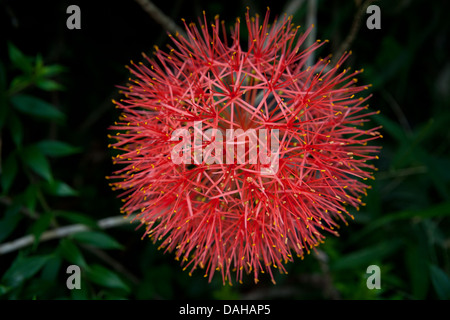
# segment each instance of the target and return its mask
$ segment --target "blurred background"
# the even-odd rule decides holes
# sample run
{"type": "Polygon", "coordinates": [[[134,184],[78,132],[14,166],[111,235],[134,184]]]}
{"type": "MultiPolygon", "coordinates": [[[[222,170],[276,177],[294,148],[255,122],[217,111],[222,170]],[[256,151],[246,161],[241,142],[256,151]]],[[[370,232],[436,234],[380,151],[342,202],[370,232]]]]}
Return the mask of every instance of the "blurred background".
{"type": "Polygon", "coordinates": [[[415,0],[381,1],[330,1],[320,0],[290,1],[154,0],[154,4],[181,28],[181,18],[196,22],[203,10],[211,21],[217,13],[230,25],[250,7],[251,13],[264,14],[268,5],[273,18],[286,12],[293,15],[293,21],[302,26],[314,21],[316,38],[331,40],[317,55],[324,56],[350,49],[354,52],[345,66],[365,70],[359,79],[366,84],[372,84],[370,107],[382,112],[373,118],[373,125],[383,125],[382,151],[376,165],[378,169],[362,210],[353,213],[356,219],[340,230],[341,237],[329,236],[317,253],[287,264],[288,275],[276,275],[276,286],[265,277],[255,286],[252,276],[247,277],[242,285],[224,286],[218,276],[209,284],[200,271],[188,276],[171,254],[163,254],[149,239],[141,240],[142,232],[120,218],[120,202],[104,177],[112,173],[111,152],[108,148],[108,128],[119,116],[110,99],[118,98],[117,85],[126,84],[128,73],[124,66],[129,60],[140,61],[142,52],[151,53],[154,44],[164,49],[169,40],[163,26],[141,5],[146,1],[42,1],[0,0],[0,299],[7,299],[310,299],[450,299],[450,293],[450,117],[449,2],[415,0]],[[381,8],[381,29],[368,30],[365,23],[369,16],[364,9],[370,2],[381,8]],[[81,30],[69,30],[66,26],[67,6],[77,4],[81,10],[81,30]],[[69,290],[66,285],[68,265],[81,266],[81,290],[69,290]],[[371,264],[381,267],[380,289],[368,289],[366,282],[370,274],[366,270],[371,264]]]}

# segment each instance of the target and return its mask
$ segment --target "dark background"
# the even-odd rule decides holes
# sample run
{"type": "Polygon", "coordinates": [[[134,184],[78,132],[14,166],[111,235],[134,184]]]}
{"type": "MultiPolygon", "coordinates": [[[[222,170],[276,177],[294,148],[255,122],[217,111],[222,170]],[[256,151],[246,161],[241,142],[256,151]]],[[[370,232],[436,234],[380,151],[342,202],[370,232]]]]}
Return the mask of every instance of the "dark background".
{"type": "MultiPolygon", "coordinates": [[[[372,85],[370,107],[382,112],[373,119],[375,124],[383,125],[382,151],[376,164],[379,169],[362,209],[348,227],[344,227],[339,238],[329,236],[319,253],[285,265],[290,274],[276,276],[276,287],[265,277],[255,286],[250,275],[242,285],[223,286],[218,276],[209,284],[199,271],[190,277],[169,254],[163,254],[148,240],[140,240],[142,231],[127,225],[104,230],[94,229],[86,234],[45,241],[0,255],[0,297],[4,299],[167,299],[180,298],[241,299],[450,299],[449,217],[450,213],[450,80],[449,5],[447,1],[375,1],[381,10],[381,30],[369,30],[366,26],[367,13],[361,16],[359,29],[350,48],[354,53],[345,64],[353,69],[365,68],[360,81],[372,85]],[[82,265],[82,290],[68,290],[66,268],[71,264],[82,265]],[[381,289],[369,290],[366,285],[368,265],[378,265],[381,269],[381,289]]],[[[110,99],[118,99],[117,86],[126,83],[128,75],[124,65],[141,59],[141,52],[151,53],[154,44],[162,48],[169,40],[164,30],[134,1],[0,1],[0,103],[1,145],[0,246],[29,234],[39,237],[46,231],[76,223],[91,225],[99,219],[120,215],[120,202],[104,177],[112,173],[111,152],[108,148],[108,128],[119,116],[110,99]],[[60,115],[37,114],[23,106],[17,97],[24,94],[46,102],[60,111],[60,115]],[[68,30],[66,8],[73,3],[81,8],[81,30],[68,30]],[[64,71],[38,75],[40,56],[44,66],[64,66],[64,71]],[[61,141],[63,145],[41,143],[49,140],[61,141]],[[10,43],[22,53],[11,54],[10,43]]],[[[176,1],[154,1],[158,7],[181,26],[181,18],[196,22],[204,9],[210,21],[217,13],[231,25],[237,16],[243,17],[247,7],[263,16],[268,5],[273,16],[282,14],[287,1],[176,1]]],[[[329,39],[330,43],[319,52],[321,56],[336,52],[350,31],[361,1],[318,1],[316,29],[318,39],[329,39]]],[[[307,1],[293,15],[293,22],[304,26],[307,13],[307,1]]]]}

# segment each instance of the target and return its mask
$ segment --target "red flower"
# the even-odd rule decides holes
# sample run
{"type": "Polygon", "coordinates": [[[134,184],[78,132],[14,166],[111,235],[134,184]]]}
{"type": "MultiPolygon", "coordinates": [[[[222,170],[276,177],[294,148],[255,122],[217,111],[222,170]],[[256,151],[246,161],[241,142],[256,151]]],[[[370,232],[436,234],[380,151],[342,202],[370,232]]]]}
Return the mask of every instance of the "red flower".
{"type": "Polygon", "coordinates": [[[380,136],[376,128],[368,129],[364,126],[368,115],[366,98],[358,96],[368,86],[357,86],[355,77],[362,71],[340,70],[347,53],[334,65],[322,59],[312,66],[305,65],[310,55],[323,44],[318,41],[308,48],[301,48],[309,30],[303,35],[292,25],[289,16],[269,26],[269,11],[261,25],[258,16],[251,18],[247,12],[248,41],[244,49],[239,38],[241,22],[237,19],[230,41],[218,17],[210,26],[204,17],[200,30],[195,24],[186,25],[187,37],[176,35],[168,53],[156,49],[154,60],[144,56],[147,63],[132,64],[129,69],[133,77],[128,88],[123,88],[124,99],[114,103],[123,111],[119,121],[111,129],[117,131],[113,148],[120,150],[114,161],[124,166],[111,177],[117,181],[111,184],[115,190],[122,190],[123,212],[127,214],[137,213],[137,217],[146,227],[145,235],[161,243],[161,247],[173,252],[189,272],[201,267],[210,281],[216,271],[230,284],[234,275],[240,283],[244,272],[253,274],[256,283],[260,273],[268,272],[273,280],[272,267],[286,273],[283,263],[293,260],[292,254],[302,257],[324,241],[325,233],[337,234],[340,219],[346,224],[347,206],[359,207],[368,185],[363,181],[370,177],[375,168],[366,162],[375,158],[378,148],[366,143],[380,136]],[[249,135],[249,141],[243,144],[233,140],[222,141],[227,129],[271,133],[270,151],[264,138],[249,135]],[[250,153],[259,151],[274,162],[250,161],[250,153]],[[234,152],[234,145],[245,147],[245,153],[234,152]],[[180,136],[186,144],[180,144],[180,136]]]}

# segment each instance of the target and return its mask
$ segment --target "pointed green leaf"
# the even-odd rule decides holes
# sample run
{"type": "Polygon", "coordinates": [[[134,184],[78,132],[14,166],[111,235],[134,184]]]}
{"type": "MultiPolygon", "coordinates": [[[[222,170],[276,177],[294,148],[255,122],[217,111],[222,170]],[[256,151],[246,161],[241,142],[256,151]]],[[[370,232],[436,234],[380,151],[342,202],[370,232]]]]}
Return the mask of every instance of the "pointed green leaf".
{"type": "Polygon", "coordinates": [[[52,91],[63,90],[64,88],[64,86],[53,80],[49,79],[41,79],[36,82],[36,86],[43,90],[48,91],[52,91]]]}
{"type": "Polygon", "coordinates": [[[45,190],[50,194],[52,195],[64,197],[65,196],[77,196],[78,194],[76,190],[75,190],[67,184],[61,181],[57,180],[53,180],[45,186],[45,190]]]}
{"type": "Polygon", "coordinates": [[[32,79],[30,76],[26,75],[19,75],[15,77],[14,77],[10,84],[9,89],[10,92],[12,93],[16,93],[22,90],[31,85],[33,80],[32,79]]]}
{"type": "Polygon", "coordinates": [[[8,47],[9,57],[13,65],[24,72],[31,73],[31,72],[33,68],[31,61],[31,59],[22,53],[16,46],[11,43],[8,43],[8,47]]]}
{"type": "Polygon", "coordinates": [[[33,171],[49,182],[53,181],[52,180],[52,175],[50,165],[47,159],[44,155],[39,148],[33,145],[27,147],[21,151],[21,157],[23,162],[27,166],[33,171]]]}
{"type": "Polygon", "coordinates": [[[39,75],[39,71],[43,68],[44,64],[43,58],[41,54],[39,53],[38,53],[35,58],[35,70],[39,75]]]}
{"type": "Polygon", "coordinates": [[[430,265],[430,274],[433,285],[439,298],[440,299],[445,300],[449,300],[450,298],[450,277],[441,269],[438,266],[434,265],[430,265]]]}
{"type": "Polygon", "coordinates": [[[18,170],[16,157],[15,157],[14,153],[11,153],[6,159],[3,165],[1,174],[0,179],[1,184],[3,193],[7,194],[16,176],[18,170]]]}
{"type": "Polygon", "coordinates": [[[42,271],[42,279],[54,282],[58,280],[59,271],[62,263],[62,259],[57,255],[53,255],[45,265],[42,271]]]}
{"type": "Polygon", "coordinates": [[[50,256],[40,256],[24,257],[19,255],[6,272],[2,278],[2,282],[8,286],[13,287],[17,287],[26,280],[34,276],[45,264],[48,260],[50,256]]]}
{"type": "Polygon", "coordinates": [[[9,292],[11,288],[10,288],[6,286],[0,285],[0,296],[4,295],[9,292]]]}
{"type": "Polygon", "coordinates": [[[43,232],[47,230],[48,229],[53,218],[53,214],[51,212],[47,212],[47,213],[40,215],[38,219],[31,227],[30,233],[34,235],[35,239],[35,247],[36,247],[43,232]]]}
{"type": "Polygon", "coordinates": [[[16,147],[20,148],[22,144],[23,138],[23,128],[22,124],[20,120],[15,114],[11,114],[11,115],[8,120],[9,120],[9,126],[12,138],[16,146],[16,147]]]}
{"type": "Polygon", "coordinates": [[[42,140],[35,145],[40,149],[42,153],[48,156],[55,157],[60,157],[69,155],[74,154],[80,152],[80,148],[76,147],[64,142],[53,140],[42,140]]]}
{"type": "Polygon", "coordinates": [[[366,248],[360,250],[341,257],[336,261],[335,261],[329,266],[333,270],[338,270],[349,269],[362,266],[367,266],[372,264],[382,259],[397,250],[402,243],[399,241],[391,241],[389,242],[383,242],[378,245],[366,248]]]}
{"type": "Polygon", "coordinates": [[[44,66],[41,71],[41,75],[47,77],[51,77],[59,74],[66,71],[68,69],[64,67],[64,66],[56,64],[51,65],[45,66],[44,66]]]}
{"type": "Polygon", "coordinates": [[[76,223],[83,224],[92,228],[98,228],[97,221],[89,217],[84,214],[76,212],[62,211],[56,211],[55,213],[57,217],[60,217],[70,222],[71,223],[76,223]]]}
{"type": "Polygon", "coordinates": [[[12,205],[7,208],[4,215],[0,220],[0,243],[4,240],[8,238],[9,235],[13,232],[20,221],[23,217],[23,215],[19,213],[20,207],[19,205],[12,205]]]}
{"type": "Polygon", "coordinates": [[[419,159],[427,166],[428,170],[428,174],[433,182],[436,189],[444,199],[449,199],[449,190],[448,186],[449,176],[449,169],[450,161],[445,158],[440,158],[429,153],[424,150],[419,150],[417,153],[419,159]]]}
{"type": "Polygon", "coordinates": [[[19,195],[21,201],[23,205],[25,205],[29,210],[34,211],[36,206],[36,202],[38,197],[39,190],[37,184],[29,184],[21,195],[19,195]]]}
{"type": "Polygon", "coordinates": [[[114,272],[100,265],[92,265],[87,271],[87,275],[89,279],[93,282],[105,287],[114,289],[116,288],[125,290],[126,292],[130,292],[130,287],[114,272]]]}
{"type": "Polygon", "coordinates": [[[69,262],[84,268],[88,267],[87,266],[87,264],[81,252],[78,248],[73,242],[73,241],[67,238],[61,240],[58,249],[59,254],[69,262]]]}
{"type": "Polygon", "coordinates": [[[40,118],[52,120],[61,120],[65,119],[65,115],[61,111],[51,104],[45,101],[35,97],[28,95],[22,94],[18,94],[11,97],[11,102],[14,107],[18,110],[28,115],[40,118]]]}
{"type": "Polygon", "coordinates": [[[84,243],[97,247],[104,249],[123,249],[123,246],[114,239],[108,235],[104,233],[95,231],[87,231],[83,232],[80,232],[73,235],[73,238],[78,241],[84,243]]]}
{"type": "Polygon", "coordinates": [[[422,249],[415,244],[413,245],[409,245],[405,253],[406,255],[406,265],[409,273],[412,290],[415,299],[421,300],[426,298],[427,293],[429,285],[429,278],[427,270],[427,262],[426,258],[422,249]]]}
{"type": "Polygon", "coordinates": [[[381,227],[389,223],[399,220],[418,218],[427,219],[425,218],[441,217],[450,216],[450,202],[445,202],[420,210],[406,210],[398,212],[384,214],[382,217],[373,221],[366,227],[357,234],[356,238],[362,238],[368,233],[381,227]]]}

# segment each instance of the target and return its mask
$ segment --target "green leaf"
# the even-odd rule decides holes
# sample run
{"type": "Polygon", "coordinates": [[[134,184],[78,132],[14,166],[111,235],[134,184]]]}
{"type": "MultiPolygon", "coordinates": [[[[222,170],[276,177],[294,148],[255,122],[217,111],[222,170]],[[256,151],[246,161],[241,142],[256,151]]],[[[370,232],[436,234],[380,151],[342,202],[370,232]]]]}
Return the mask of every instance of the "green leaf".
{"type": "Polygon", "coordinates": [[[449,300],[450,298],[450,279],[448,275],[441,269],[437,266],[432,264],[431,266],[430,264],[430,274],[432,283],[434,287],[439,298],[440,299],[445,300],[449,300]]]}
{"type": "Polygon", "coordinates": [[[49,79],[41,79],[36,82],[36,86],[43,90],[48,91],[52,91],[63,90],[64,88],[64,86],[53,80],[49,79]]]}
{"type": "Polygon", "coordinates": [[[121,289],[127,291],[125,292],[130,292],[130,287],[114,272],[100,265],[95,264],[90,267],[87,271],[87,277],[93,282],[105,287],[115,289],[121,289]]]}
{"type": "Polygon", "coordinates": [[[402,68],[404,68],[410,60],[413,55],[409,48],[403,46],[392,36],[388,36],[382,39],[380,51],[378,55],[376,55],[376,63],[373,67],[378,68],[369,74],[372,84],[374,89],[382,87],[387,82],[398,75],[402,68]],[[378,67],[382,66],[382,68],[378,67]]]}
{"type": "Polygon", "coordinates": [[[373,221],[366,227],[357,234],[356,239],[362,238],[364,236],[368,233],[394,221],[401,220],[417,218],[426,219],[426,218],[441,217],[450,216],[450,202],[445,202],[420,210],[407,210],[386,214],[382,217],[373,221]]]}
{"type": "Polygon", "coordinates": [[[31,226],[30,233],[34,235],[35,239],[34,246],[35,249],[39,243],[39,240],[43,232],[44,232],[48,229],[53,218],[53,214],[51,212],[47,212],[39,217],[39,219],[31,226]]]}
{"type": "Polygon", "coordinates": [[[19,75],[15,77],[14,77],[10,84],[9,92],[12,93],[16,93],[24,89],[32,84],[32,78],[28,75],[19,75]]]}
{"type": "Polygon", "coordinates": [[[367,266],[377,262],[397,250],[402,243],[399,241],[391,241],[389,242],[383,242],[378,245],[370,247],[342,256],[338,260],[333,262],[330,267],[333,271],[347,269],[355,268],[356,267],[367,266]]]}
{"type": "Polygon", "coordinates": [[[39,53],[38,53],[35,58],[35,71],[38,75],[42,69],[44,65],[43,59],[41,54],[39,53]]]}
{"type": "Polygon", "coordinates": [[[6,272],[2,278],[3,283],[11,287],[17,287],[26,280],[34,276],[45,264],[48,260],[50,256],[40,256],[24,257],[19,255],[6,272]]]}
{"type": "Polygon", "coordinates": [[[62,211],[56,211],[55,213],[57,217],[60,217],[72,223],[78,223],[83,224],[92,228],[98,228],[97,221],[89,217],[84,214],[76,212],[62,211]]]}
{"type": "Polygon", "coordinates": [[[23,217],[23,215],[19,213],[20,207],[19,205],[10,205],[6,210],[4,215],[0,221],[0,243],[4,240],[8,238],[9,235],[13,232],[20,221],[23,217]]]}
{"type": "Polygon", "coordinates": [[[58,249],[58,251],[62,257],[69,261],[69,262],[84,268],[87,268],[87,264],[81,252],[78,248],[73,242],[73,241],[67,238],[61,240],[58,249]]]}
{"type": "Polygon", "coordinates": [[[395,220],[416,218],[420,218],[424,219],[426,218],[441,217],[450,216],[450,202],[444,202],[430,207],[423,210],[409,210],[403,211],[393,214],[388,215],[373,222],[378,225],[384,224],[389,223],[395,220]]]}
{"type": "Polygon", "coordinates": [[[50,156],[53,157],[60,157],[69,155],[74,154],[80,152],[81,149],[64,142],[53,140],[43,140],[39,142],[36,145],[44,155],[50,156]]]}
{"type": "Polygon", "coordinates": [[[73,238],[78,241],[84,243],[97,247],[104,249],[123,249],[123,246],[114,239],[108,235],[104,233],[95,231],[87,231],[83,232],[80,232],[73,235],[73,238]]]}
{"type": "Polygon", "coordinates": [[[37,184],[29,184],[26,188],[24,192],[20,195],[20,200],[22,204],[26,206],[29,210],[34,211],[36,206],[36,201],[38,197],[39,191],[37,184]]]}
{"type": "Polygon", "coordinates": [[[12,138],[16,146],[16,147],[20,148],[22,144],[23,138],[23,128],[22,124],[20,120],[16,115],[12,114],[11,115],[8,120],[9,120],[9,126],[12,138]]]}
{"type": "Polygon", "coordinates": [[[77,191],[65,183],[61,181],[57,180],[54,180],[50,182],[45,186],[45,189],[49,194],[62,197],[69,196],[76,196],[78,195],[77,191]]]}
{"type": "Polygon", "coordinates": [[[47,181],[50,182],[53,180],[50,165],[47,159],[44,155],[39,148],[34,145],[24,148],[21,152],[21,157],[24,164],[37,174],[39,175],[47,181]]]}
{"type": "Polygon", "coordinates": [[[42,71],[41,69],[40,75],[47,77],[51,77],[59,74],[63,72],[67,71],[67,70],[64,66],[56,64],[52,64],[54,65],[43,66],[42,71]]]}
{"type": "Polygon", "coordinates": [[[42,279],[54,282],[58,280],[59,271],[61,266],[62,260],[59,256],[55,255],[54,254],[45,265],[42,271],[42,275],[41,277],[42,279]]]}
{"type": "Polygon", "coordinates": [[[14,153],[11,153],[6,159],[4,163],[3,164],[2,170],[0,178],[2,189],[4,194],[7,194],[16,176],[18,169],[17,165],[17,161],[14,153]]]}
{"type": "Polygon", "coordinates": [[[429,278],[427,270],[427,261],[422,248],[414,243],[414,245],[409,245],[405,253],[406,255],[406,265],[409,272],[411,285],[413,294],[415,299],[421,300],[426,298],[427,293],[429,285],[429,278]]]}
{"type": "Polygon", "coordinates": [[[449,194],[447,181],[449,181],[449,167],[450,161],[444,158],[440,158],[429,153],[424,150],[419,150],[417,153],[419,159],[427,166],[428,170],[428,174],[433,182],[436,189],[444,199],[449,199],[449,194]]]}
{"type": "Polygon", "coordinates": [[[31,73],[33,66],[31,62],[31,59],[25,55],[15,46],[11,43],[8,43],[8,47],[9,57],[11,61],[12,64],[19,69],[27,73],[31,73]]]}
{"type": "Polygon", "coordinates": [[[18,94],[11,97],[11,102],[14,107],[18,110],[28,115],[35,117],[52,120],[65,120],[65,115],[61,111],[51,104],[45,101],[35,97],[28,95],[22,94],[18,94]]]}
{"type": "Polygon", "coordinates": [[[0,285],[0,296],[4,295],[10,291],[10,288],[6,286],[0,285]]]}

